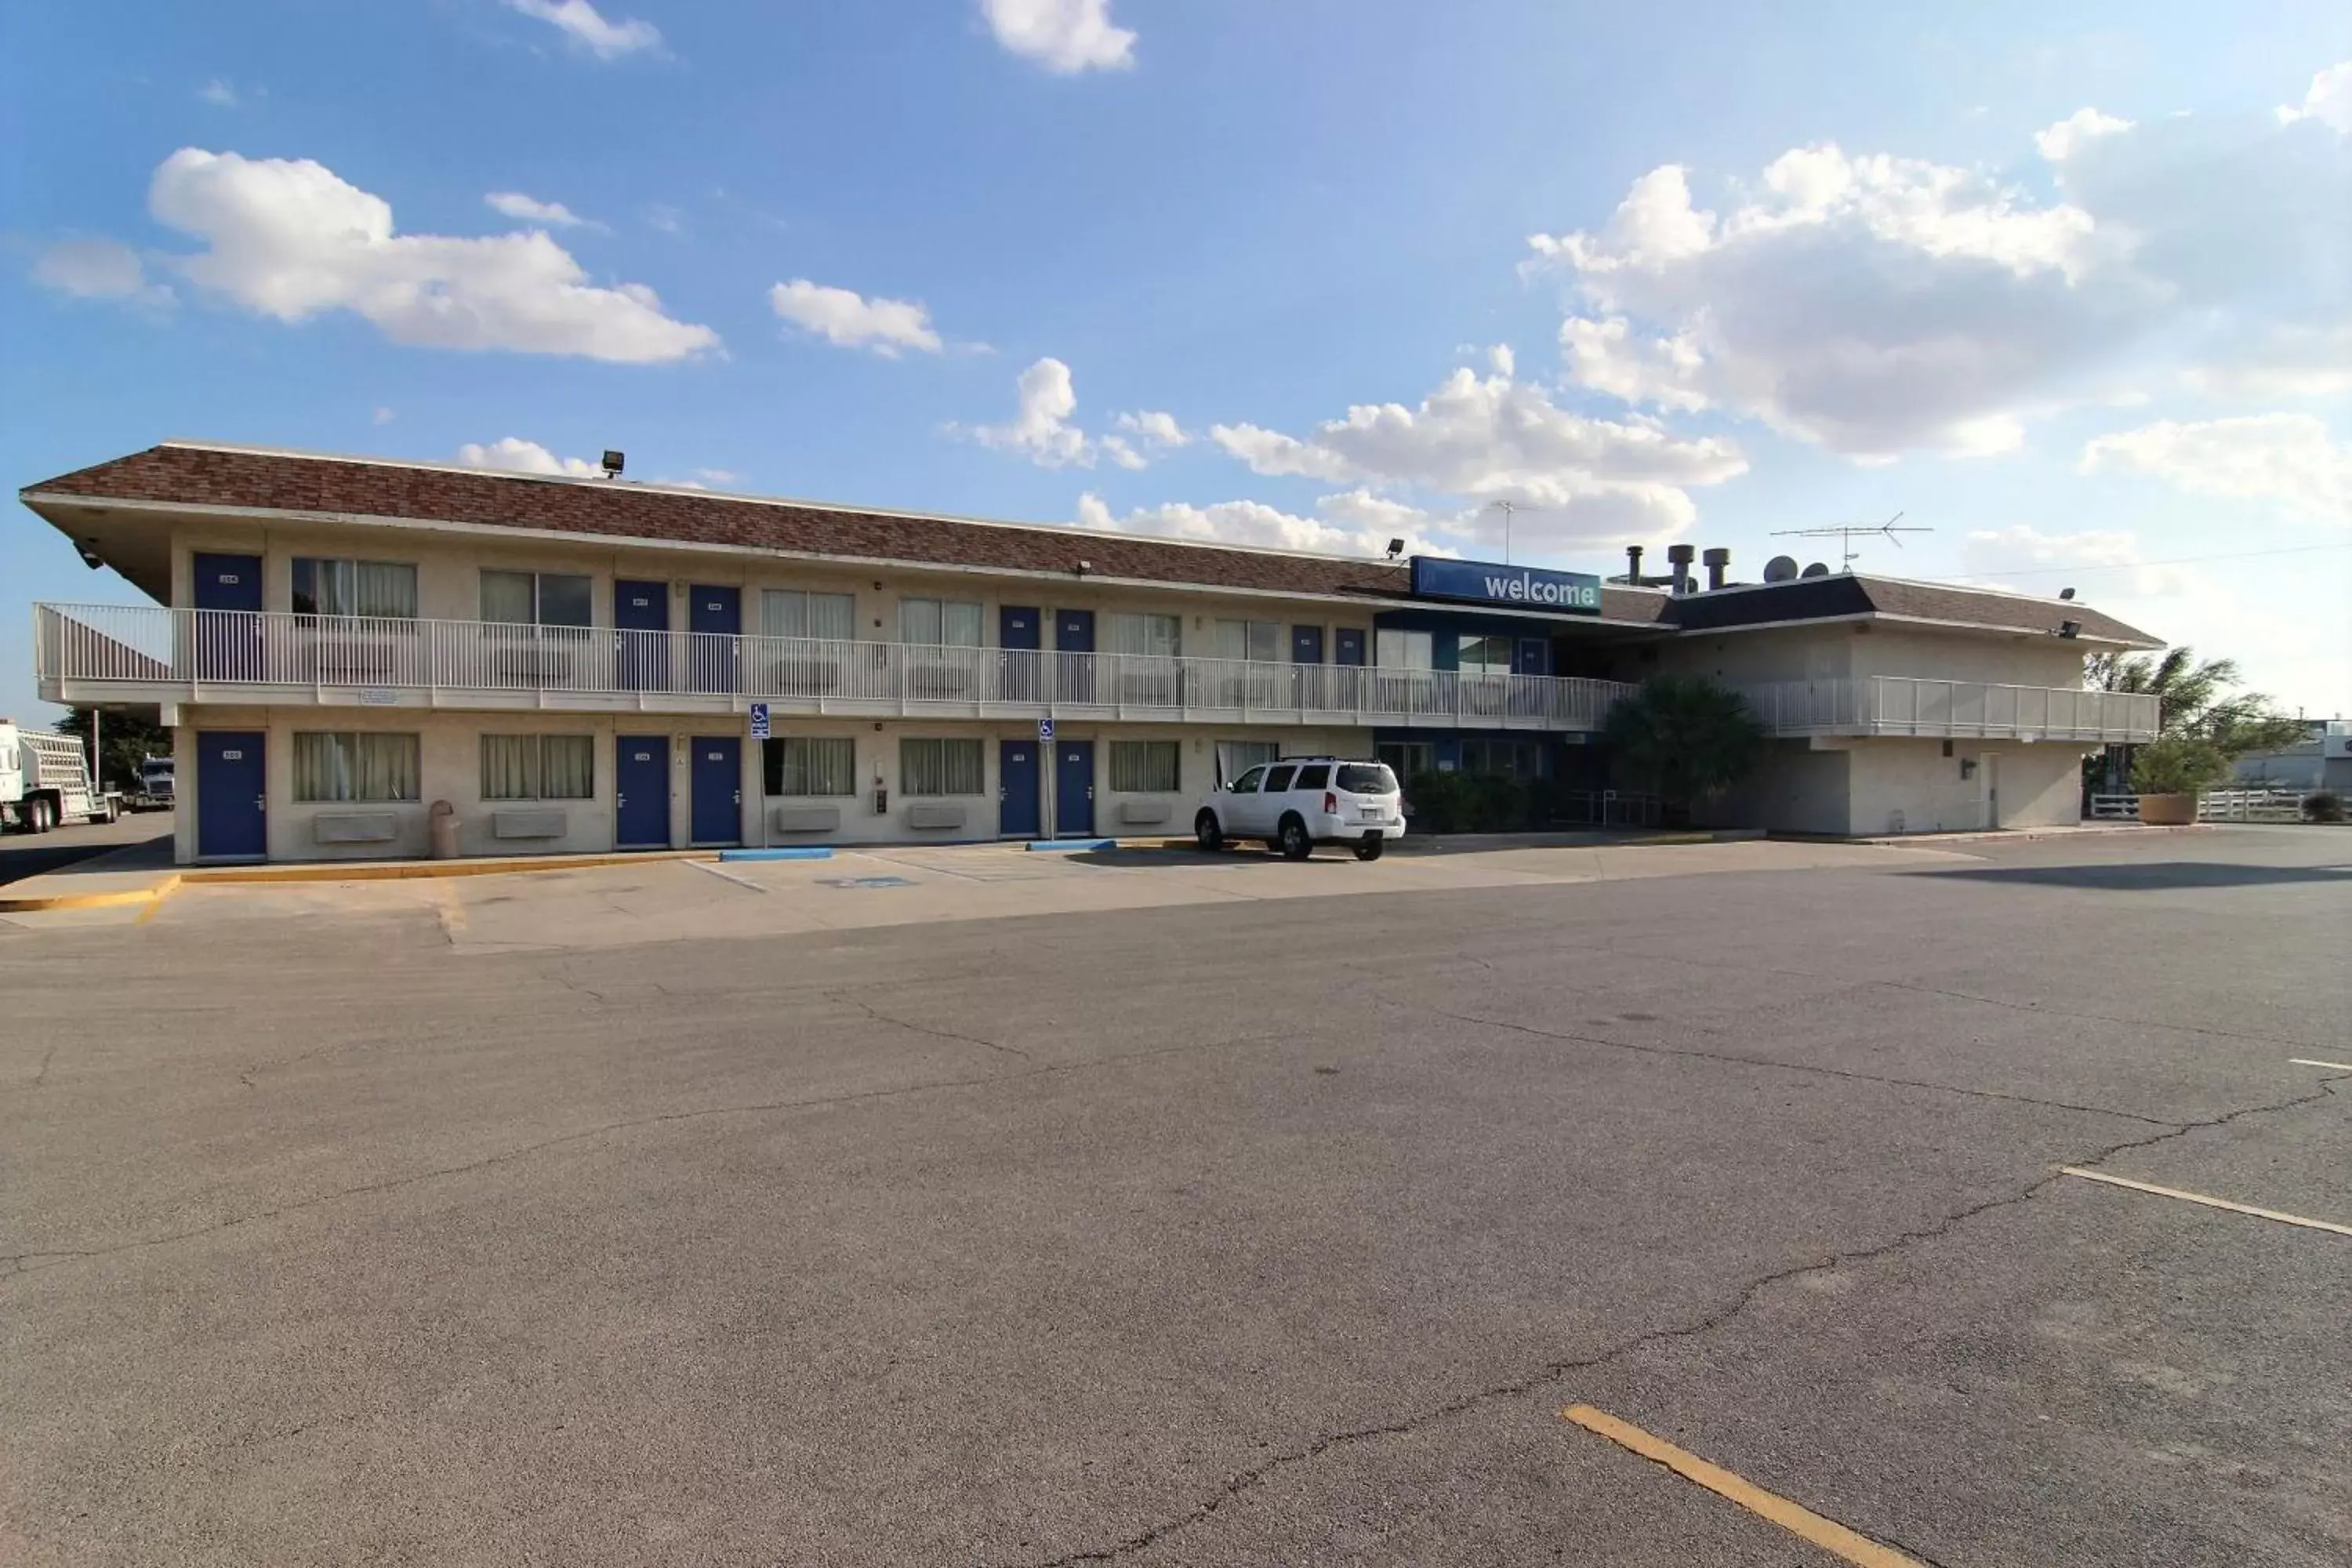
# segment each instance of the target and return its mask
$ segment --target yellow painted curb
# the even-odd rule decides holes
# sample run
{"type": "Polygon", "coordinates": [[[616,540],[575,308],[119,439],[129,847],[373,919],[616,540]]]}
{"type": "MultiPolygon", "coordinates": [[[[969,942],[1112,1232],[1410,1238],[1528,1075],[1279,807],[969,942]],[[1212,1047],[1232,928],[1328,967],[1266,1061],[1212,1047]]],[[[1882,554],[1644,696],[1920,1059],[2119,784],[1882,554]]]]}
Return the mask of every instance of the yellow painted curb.
{"type": "Polygon", "coordinates": [[[107,893],[64,895],[43,897],[0,897],[0,913],[34,912],[46,910],[128,906],[158,901],[179,885],[182,878],[173,874],[151,889],[124,890],[107,893]]]}
{"type": "Polygon", "coordinates": [[[678,860],[716,860],[716,852],[690,853],[635,852],[608,855],[498,859],[463,858],[446,861],[388,864],[357,861],[347,863],[191,869],[182,875],[188,883],[257,884],[434,879],[542,872],[678,860]]]}

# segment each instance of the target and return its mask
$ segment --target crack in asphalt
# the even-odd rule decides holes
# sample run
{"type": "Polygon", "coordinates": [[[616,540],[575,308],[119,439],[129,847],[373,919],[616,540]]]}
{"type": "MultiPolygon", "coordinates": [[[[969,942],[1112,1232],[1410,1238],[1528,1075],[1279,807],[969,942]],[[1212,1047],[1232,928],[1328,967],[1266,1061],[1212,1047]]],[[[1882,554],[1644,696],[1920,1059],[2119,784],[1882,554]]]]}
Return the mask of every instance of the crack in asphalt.
{"type": "Polygon", "coordinates": [[[1289,1037],[1282,1033],[1256,1033],[1205,1042],[1166,1047],[1071,1062],[1051,1063],[1022,1070],[941,1079],[832,1095],[701,1108],[620,1120],[564,1133],[458,1163],[329,1192],[305,1199],[180,1230],[88,1249],[43,1249],[0,1256],[0,1266],[10,1275],[36,1272],[65,1263],[159,1247],[296,1214],[351,1197],[364,1196],[509,1163],[548,1150],[591,1140],[614,1132],[726,1116],[754,1116],[891,1099],[921,1092],[1015,1083],[1024,1079],[1098,1070],[1165,1057],[1196,1054],[1289,1037]]]}
{"type": "Polygon", "coordinates": [[[1391,1005],[1455,1020],[1564,1042],[1584,1044],[1633,1053],[1691,1058],[1935,1091],[2110,1117],[2168,1129],[2194,1125],[2108,1108],[1918,1079],[1683,1047],[1638,1043],[1453,1012],[1425,1004],[1384,998],[1391,1005]]]}
{"type": "Polygon", "coordinates": [[[53,1047],[44,1052],[36,1074],[28,1086],[28,1089],[37,1090],[44,1087],[54,1058],[57,1053],[57,1047],[53,1047]]]}
{"type": "MultiPolygon", "coordinates": [[[[1815,1260],[1777,1268],[1746,1280],[1723,1305],[1694,1320],[1632,1335],[1591,1354],[1554,1360],[1525,1375],[1465,1394],[1392,1421],[1332,1432],[1230,1476],[1219,1489],[1195,1503],[1190,1510],[1116,1542],[1025,1564],[1025,1568],[1066,1568],[1113,1562],[1191,1529],[1283,1471],[1310,1464],[1331,1451],[1411,1433],[1483,1405],[1525,1396],[1573,1373],[1592,1370],[1655,1345],[1704,1336],[1742,1316],[1774,1286],[1801,1276],[1878,1259],[1946,1235],[1982,1215],[2029,1202],[2065,1178],[2063,1171],[2053,1170],[2018,1191],[1968,1205],[1927,1226],[1906,1230],[1867,1247],[1833,1251],[1815,1260]]],[[[2316,1090],[2180,1124],[2168,1124],[2165,1131],[2104,1146],[2095,1152],[2066,1163],[2084,1167],[2098,1166],[2118,1154],[2162,1143],[2252,1116],[2277,1113],[2333,1097],[2336,1083],[2352,1075],[2322,1079],[2316,1090]]],[[[1936,1559],[1906,1545],[1903,1549],[1932,1564],[1936,1559]]]]}
{"type": "Polygon", "coordinates": [[[976,1045],[1024,1060],[1032,1059],[1031,1052],[979,1037],[929,1026],[881,1013],[871,1005],[837,989],[824,993],[827,999],[840,1005],[856,1008],[872,1020],[929,1037],[976,1045]]]}

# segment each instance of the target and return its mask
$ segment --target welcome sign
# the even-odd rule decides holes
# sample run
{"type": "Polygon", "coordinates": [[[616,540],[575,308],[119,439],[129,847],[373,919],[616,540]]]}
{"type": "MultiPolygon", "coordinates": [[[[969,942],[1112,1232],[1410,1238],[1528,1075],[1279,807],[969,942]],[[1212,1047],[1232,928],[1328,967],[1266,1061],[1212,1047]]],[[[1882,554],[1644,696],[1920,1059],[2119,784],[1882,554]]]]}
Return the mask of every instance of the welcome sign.
{"type": "Polygon", "coordinates": [[[1598,614],[1601,609],[1601,580],[1593,574],[1423,556],[1412,558],[1411,592],[1418,596],[1582,614],[1598,614]]]}

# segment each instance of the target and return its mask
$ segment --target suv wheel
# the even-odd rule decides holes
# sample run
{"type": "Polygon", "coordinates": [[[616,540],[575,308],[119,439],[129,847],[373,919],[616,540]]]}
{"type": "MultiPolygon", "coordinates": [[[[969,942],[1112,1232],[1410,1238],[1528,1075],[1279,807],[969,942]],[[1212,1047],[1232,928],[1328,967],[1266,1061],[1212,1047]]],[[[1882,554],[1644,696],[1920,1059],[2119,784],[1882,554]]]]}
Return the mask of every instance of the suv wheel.
{"type": "Polygon", "coordinates": [[[1294,813],[1283,817],[1278,828],[1277,847],[1284,858],[1294,861],[1305,861],[1311,855],[1313,844],[1302,818],[1294,813]]]}
{"type": "Polygon", "coordinates": [[[1354,847],[1355,857],[1361,861],[1370,861],[1379,859],[1383,852],[1385,840],[1383,837],[1375,835],[1365,837],[1354,847]]]}
{"type": "Polygon", "coordinates": [[[1213,812],[1204,809],[1198,814],[1195,823],[1195,836],[1197,847],[1203,852],[1213,854],[1222,851],[1224,847],[1224,839],[1219,821],[1213,812]]]}

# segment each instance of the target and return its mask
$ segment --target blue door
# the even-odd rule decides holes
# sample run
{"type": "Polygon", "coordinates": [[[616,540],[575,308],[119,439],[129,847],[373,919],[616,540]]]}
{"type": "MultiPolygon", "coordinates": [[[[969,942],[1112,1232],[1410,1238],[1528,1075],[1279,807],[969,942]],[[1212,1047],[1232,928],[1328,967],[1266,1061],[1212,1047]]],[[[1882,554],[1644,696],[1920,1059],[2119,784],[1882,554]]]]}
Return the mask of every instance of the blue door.
{"type": "Polygon", "coordinates": [[[632,690],[666,690],[668,686],[668,585],[663,582],[616,580],[614,586],[614,620],[618,640],[617,671],[621,689],[632,690]]]}
{"type": "Polygon", "coordinates": [[[623,848],[667,847],[670,841],[669,737],[663,735],[624,735],[615,739],[616,846],[623,848]]]}
{"type": "Polygon", "coordinates": [[[998,696],[1005,701],[1037,702],[1045,700],[1041,677],[1042,614],[1035,606],[1003,605],[1000,613],[1000,639],[1002,671],[998,696]]]}
{"type": "Polygon", "coordinates": [[[691,739],[691,838],[696,845],[733,845],[741,841],[740,798],[741,773],[740,736],[698,736],[691,739]]]}
{"type": "Polygon", "coordinates": [[[1335,635],[1335,663],[1341,666],[1362,667],[1366,663],[1364,633],[1359,628],[1339,628],[1335,635]]]}
{"type": "Polygon", "coordinates": [[[738,689],[739,645],[735,639],[740,635],[740,590],[736,587],[696,584],[689,588],[689,630],[693,633],[695,690],[704,692],[731,692],[738,689]]]}
{"type": "Polygon", "coordinates": [[[1095,700],[1095,669],[1091,656],[1095,648],[1095,614],[1090,610],[1065,610],[1056,613],[1055,632],[1057,674],[1055,695],[1062,701],[1089,704],[1095,700]]]}
{"type": "Polygon", "coordinates": [[[1056,837],[1092,837],[1095,831],[1094,808],[1094,742],[1065,740],[1053,742],[1055,759],[1056,802],[1056,837]]]}
{"type": "Polygon", "coordinates": [[[262,652],[263,578],[261,559],[255,555],[196,552],[193,558],[196,679],[257,681],[267,679],[262,652]]]}
{"type": "Polygon", "coordinates": [[[1324,660],[1324,629],[1321,626],[1299,626],[1292,627],[1292,661],[1300,664],[1321,664],[1324,660]]]}
{"type": "Polygon", "coordinates": [[[259,858],[266,857],[266,734],[258,731],[200,731],[197,738],[197,855],[202,859],[259,858]]]}
{"type": "Polygon", "coordinates": [[[1039,747],[1053,744],[1031,739],[1006,740],[1001,743],[1000,790],[1000,836],[1010,838],[1035,839],[1041,833],[1039,747]]]}
{"type": "Polygon", "coordinates": [[[1547,673],[1547,643],[1541,638],[1520,638],[1516,642],[1512,672],[1522,675],[1542,675],[1547,673]]]}

